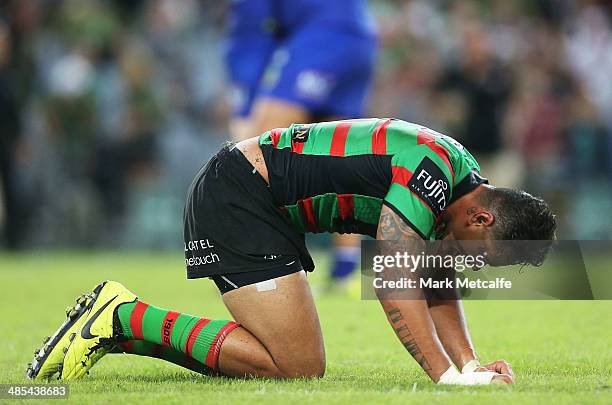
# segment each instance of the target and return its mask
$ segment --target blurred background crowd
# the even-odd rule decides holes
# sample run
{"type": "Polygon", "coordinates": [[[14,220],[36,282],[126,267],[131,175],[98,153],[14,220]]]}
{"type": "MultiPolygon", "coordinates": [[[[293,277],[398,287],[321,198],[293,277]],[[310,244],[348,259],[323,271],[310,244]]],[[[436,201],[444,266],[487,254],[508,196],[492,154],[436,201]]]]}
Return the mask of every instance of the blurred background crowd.
{"type": "MultiPolygon", "coordinates": [[[[182,243],[182,214],[184,195],[197,169],[228,139],[229,96],[222,49],[229,2],[208,0],[5,0],[0,3],[0,180],[3,205],[0,209],[1,246],[12,248],[126,248],[149,249],[178,248],[182,243]]],[[[378,26],[379,48],[376,78],[369,101],[369,116],[393,117],[423,124],[460,140],[480,160],[484,175],[497,185],[524,188],[549,200],[560,220],[560,239],[610,239],[612,233],[612,197],[612,6],[608,1],[582,0],[371,0],[369,4],[378,26]]]]}

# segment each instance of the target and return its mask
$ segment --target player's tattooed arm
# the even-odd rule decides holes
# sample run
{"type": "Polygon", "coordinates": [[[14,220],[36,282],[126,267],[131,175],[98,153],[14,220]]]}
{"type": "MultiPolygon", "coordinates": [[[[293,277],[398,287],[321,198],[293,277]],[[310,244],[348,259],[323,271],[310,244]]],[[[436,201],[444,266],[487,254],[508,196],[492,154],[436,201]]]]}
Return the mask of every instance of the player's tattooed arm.
{"type": "Polygon", "coordinates": [[[377,235],[377,239],[390,241],[407,240],[422,240],[422,238],[399,217],[399,215],[385,205],[382,206],[377,235]]]}
{"type": "MultiPolygon", "coordinates": [[[[428,305],[423,292],[418,289],[414,289],[410,291],[376,290],[377,294],[390,324],[402,344],[428,375],[435,381],[450,367],[451,363],[437,335],[433,321],[429,312],[428,305]]],[[[410,249],[420,250],[426,244],[419,235],[403,221],[401,217],[388,207],[383,205],[381,212],[376,239],[386,242],[379,244],[379,254],[390,255],[410,249]]],[[[409,272],[405,273],[401,269],[386,267],[382,273],[383,279],[398,279],[398,277],[410,276],[409,272]]]]}
{"type": "Polygon", "coordinates": [[[400,308],[393,306],[386,308],[383,307],[390,323],[394,331],[402,344],[415,360],[428,374],[431,372],[432,368],[424,353],[421,350],[414,336],[408,327],[407,323],[400,308]]]}

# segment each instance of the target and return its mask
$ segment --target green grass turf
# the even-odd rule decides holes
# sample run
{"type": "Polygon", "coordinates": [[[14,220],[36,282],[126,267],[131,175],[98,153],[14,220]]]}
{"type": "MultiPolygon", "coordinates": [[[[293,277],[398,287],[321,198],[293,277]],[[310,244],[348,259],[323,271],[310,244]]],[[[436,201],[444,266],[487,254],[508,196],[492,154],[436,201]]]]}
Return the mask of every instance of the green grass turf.
{"type": "MultiPolygon", "coordinates": [[[[505,358],[512,363],[517,379],[516,386],[444,387],[433,385],[397,341],[387,324],[377,302],[362,301],[342,295],[329,295],[316,298],[326,343],[328,364],[327,374],[323,379],[290,381],[237,380],[204,377],[158,360],[125,355],[110,355],[100,361],[85,379],[70,383],[70,400],[76,403],[238,403],[388,403],[392,404],[421,403],[555,403],[612,403],[611,302],[506,301],[502,302],[466,302],[466,310],[476,348],[483,361],[505,358]]],[[[0,292],[0,383],[27,383],[23,376],[26,363],[31,359],[35,347],[63,321],[65,308],[78,294],[88,291],[101,280],[114,279],[124,283],[143,299],[158,306],[214,318],[228,316],[215,289],[208,280],[186,281],[181,257],[177,255],[135,254],[56,254],[0,255],[0,292]]],[[[325,256],[317,255],[320,267],[312,278],[315,285],[325,274],[325,256]]]]}

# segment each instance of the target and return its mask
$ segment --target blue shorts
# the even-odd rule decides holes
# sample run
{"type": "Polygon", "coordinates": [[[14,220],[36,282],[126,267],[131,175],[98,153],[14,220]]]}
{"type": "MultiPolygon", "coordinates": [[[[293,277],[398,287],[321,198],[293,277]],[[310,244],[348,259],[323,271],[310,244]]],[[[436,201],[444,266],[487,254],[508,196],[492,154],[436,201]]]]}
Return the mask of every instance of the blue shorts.
{"type": "Polygon", "coordinates": [[[313,117],[335,117],[350,118],[363,116],[369,91],[373,76],[377,41],[374,35],[362,35],[328,26],[311,24],[281,39],[262,33],[232,36],[228,39],[226,49],[226,60],[229,70],[232,87],[231,97],[234,115],[245,116],[249,115],[254,101],[262,96],[282,100],[299,105],[307,109],[313,117]]]}

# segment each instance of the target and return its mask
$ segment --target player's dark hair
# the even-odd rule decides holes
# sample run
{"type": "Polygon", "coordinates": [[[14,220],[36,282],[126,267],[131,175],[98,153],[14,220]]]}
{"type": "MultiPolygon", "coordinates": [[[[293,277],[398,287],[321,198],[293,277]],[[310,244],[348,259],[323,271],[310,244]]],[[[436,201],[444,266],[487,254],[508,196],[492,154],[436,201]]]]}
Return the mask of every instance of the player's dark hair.
{"type": "Polygon", "coordinates": [[[538,267],[543,263],[555,237],[556,219],[546,202],[540,198],[523,191],[504,188],[495,188],[487,190],[484,196],[486,205],[495,216],[495,222],[490,231],[492,239],[504,241],[518,241],[509,245],[513,246],[511,254],[513,264],[530,264],[538,267]]]}

